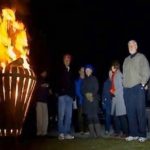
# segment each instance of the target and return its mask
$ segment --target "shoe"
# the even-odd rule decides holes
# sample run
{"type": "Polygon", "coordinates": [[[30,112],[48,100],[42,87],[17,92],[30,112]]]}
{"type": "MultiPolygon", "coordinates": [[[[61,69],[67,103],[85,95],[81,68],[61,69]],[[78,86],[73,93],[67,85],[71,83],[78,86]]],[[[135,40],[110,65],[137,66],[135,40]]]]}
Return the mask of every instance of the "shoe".
{"type": "Polygon", "coordinates": [[[120,138],[120,134],[118,133],[114,133],[110,135],[114,138],[120,138]]]}
{"type": "Polygon", "coordinates": [[[83,135],[89,135],[90,134],[89,131],[87,131],[83,133],[85,134],[83,135]]]}
{"type": "Polygon", "coordinates": [[[84,132],[82,131],[78,134],[83,135],[84,135],[84,132]]]}
{"type": "Polygon", "coordinates": [[[110,132],[106,130],[105,133],[105,135],[110,135],[110,132]]]}
{"type": "Polygon", "coordinates": [[[64,139],[74,139],[74,136],[73,136],[69,134],[68,134],[64,136],[64,139]]]}
{"type": "Polygon", "coordinates": [[[123,134],[119,137],[123,139],[128,137],[127,134],[123,134]]]}
{"type": "Polygon", "coordinates": [[[144,137],[143,137],[139,137],[138,141],[140,142],[144,142],[148,139],[144,137]]]}
{"type": "Polygon", "coordinates": [[[140,138],[136,136],[137,137],[129,136],[125,138],[126,141],[130,141],[137,140],[140,138]]]}
{"type": "Polygon", "coordinates": [[[60,135],[59,133],[58,139],[60,140],[64,140],[65,138],[63,133],[61,133],[60,135]]]}

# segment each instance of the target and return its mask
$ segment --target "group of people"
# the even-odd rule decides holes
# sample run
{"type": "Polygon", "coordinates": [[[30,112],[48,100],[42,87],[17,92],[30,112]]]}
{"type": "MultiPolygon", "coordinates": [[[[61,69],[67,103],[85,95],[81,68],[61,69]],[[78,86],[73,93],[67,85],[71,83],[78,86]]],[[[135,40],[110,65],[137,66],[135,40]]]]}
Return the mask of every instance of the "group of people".
{"type": "Polygon", "coordinates": [[[147,59],[142,53],[138,52],[138,46],[136,40],[132,40],[128,42],[128,48],[130,55],[126,58],[125,59],[123,65],[123,73],[121,73],[120,69],[120,65],[118,61],[113,62],[109,72],[109,76],[107,80],[105,81],[103,89],[102,104],[105,116],[105,130],[108,134],[110,130],[111,120],[112,118],[114,125],[114,131],[116,136],[120,136],[125,137],[126,141],[138,140],[140,142],[144,142],[146,139],[146,117],[145,94],[145,89],[148,83],[150,76],[150,71],[149,64],[147,59]]]}
{"type": "MultiPolygon", "coordinates": [[[[108,74],[108,79],[104,82],[102,97],[102,107],[104,112],[105,122],[105,128],[106,134],[110,132],[111,119],[113,118],[114,132],[116,136],[120,136],[124,137],[128,141],[137,140],[140,142],[144,142],[146,139],[146,124],[145,101],[145,88],[150,77],[150,71],[149,64],[147,58],[143,54],[138,51],[138,46],[136,40],[132,40],[128,42],[128,48],[130,55],[124,60],[123,67],[123,72],[121,72],[119,61],[113,61],[108,74]]],[[[79,72],[79,79],[74,80],[72,72],[70,66],[72,58],[71,54],[66,54],[63,58],[63,62],[62,67],[58,73],[59,77],[57,81],[58,109],[58,140],[71,139],[75,139],[71,131],[72,120],[73,106],[74,101],[77,101],[78,111],[78,120],[75,120],[78,122],[81,132],[87,132],[87,127],[91,137],[101,137],[101,130],[99,116],[100,109],[99,100],[99,83],[97,79],[93,74],[94,69],[92,65],[88,64],[80,67],[79,72]]],[[[47,131],[48,122],[47,107],[46,102],[48,101],[49,85],[43,81],[48,73],[42,73],[41,76],[44,79],[38,83],[39,86],[38,99],[36,107],[37,113],[37,135],[46,135],[47,131]]]]}

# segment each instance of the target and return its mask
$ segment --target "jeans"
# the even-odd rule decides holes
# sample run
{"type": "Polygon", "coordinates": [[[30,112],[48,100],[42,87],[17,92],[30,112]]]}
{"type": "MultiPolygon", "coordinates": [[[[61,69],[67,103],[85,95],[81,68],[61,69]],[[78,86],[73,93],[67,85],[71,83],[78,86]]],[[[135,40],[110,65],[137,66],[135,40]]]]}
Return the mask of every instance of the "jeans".
{"type": "Polygon", "coordinates": [[[105,131],[110,131],[111,123],[111,116],[110,111],[109,113],[106,109],[104,113],[105,121],[105,131]]]}
{"type": "Polygon", "coordinates": [[[58,99],[58,131],[59,133],[68,134],[70,133],[71,128],[72,112],[73,100],[70,96],[66,95],[62,95],[64,96],[59,96],[58,99]]]}

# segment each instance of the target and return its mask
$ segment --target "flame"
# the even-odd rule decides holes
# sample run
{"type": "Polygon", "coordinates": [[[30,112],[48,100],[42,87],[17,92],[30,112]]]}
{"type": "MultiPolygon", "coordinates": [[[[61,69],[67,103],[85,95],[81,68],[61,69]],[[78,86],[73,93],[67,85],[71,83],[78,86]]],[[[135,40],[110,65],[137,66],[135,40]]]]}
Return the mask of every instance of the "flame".
{"type": "Polygon", "coordinates": [[[2,14],[0,14],[0,67],[4,69],[6,67],[10,64],[13,64],[13,61],[15,61],[18,59],[22,58],[23,62],[22,66],[25,68],[29,69],[28,58],[29,51],[28,47],[28,43],[26,30],[24,24],[21,22],[16,20],[15,13],[15,11],[11,9],[7,8],[3,9],[2,10],[2,14]]]}

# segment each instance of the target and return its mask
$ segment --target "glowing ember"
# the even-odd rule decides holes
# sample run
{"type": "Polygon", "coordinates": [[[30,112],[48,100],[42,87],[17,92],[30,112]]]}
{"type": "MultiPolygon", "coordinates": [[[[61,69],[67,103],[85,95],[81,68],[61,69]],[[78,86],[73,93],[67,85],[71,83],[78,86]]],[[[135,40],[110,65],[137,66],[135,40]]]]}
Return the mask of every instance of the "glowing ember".
{"type": "Polygon", "coordinates": [[[15,11],[12,10],[8,8],[6,8],[2,10],[2,14],[0,16],[0,66],[1,68],[5,68],[7,65],[20,58],[24,59],[23,60],[23,64],[22,64],[24,68],[29,68],[29,65],[27,61],[27,56],[29,53],[27,38],[27,35],[25,27],[23,23],[19,21],[17,21],[15,15],[15,11]]]}

